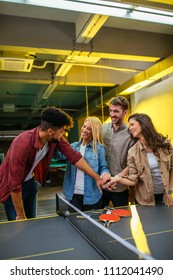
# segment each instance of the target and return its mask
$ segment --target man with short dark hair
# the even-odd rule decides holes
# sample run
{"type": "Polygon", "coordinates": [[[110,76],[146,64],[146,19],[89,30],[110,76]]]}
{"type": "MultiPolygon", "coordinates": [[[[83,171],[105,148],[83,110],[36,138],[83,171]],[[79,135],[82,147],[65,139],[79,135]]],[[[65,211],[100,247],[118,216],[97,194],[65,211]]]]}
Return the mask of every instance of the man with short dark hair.
{"type": "Polygon", "coordinates": [[[54,107],[50,107],[43,110],[41,116],[41,121],[40,126],[21,133],[14,139],[0,167],[0,197],[1,201],[4,205],[5,210],[8,220],[19,220],[29,218],[34,218],[36,215],[36,207],[37,181],[43,185],[46,179],[50,163],[55,149],[59,149],[66,157],[70,162],[96,180],[98,188],[100,188],[101,182],[100,178],[82,157],[80,153],[73,150],[69,143],[65,140],[63,136],[65,129],[70,129],[73,125],[73,120],[66,112],[54,107]]]}
{"type": "MultiPolygon", "coordinates": [[[[128,128],[124,121],[125,116],[127,113],[129,107],[129,103],[127,99],[121,96],[118,97],[115,97],[111,99],[109,103],[109,107],[111,122],[107,123],[108,124],[103,124],[103,138],[106,148],[107,164],[112,176],[118,175],[123,171],[125,175],[125,173],[127,162],[127,155],[129,148],[135,143],[132,141],[128,132],[128,128]]],[[[117,184],[116,189],[112,190],[103,190],[102,203],[102,208],[109,205],[111,201],[114,207],[128,205],[129,191],[128,187],[121,184],[117,184]]]]}

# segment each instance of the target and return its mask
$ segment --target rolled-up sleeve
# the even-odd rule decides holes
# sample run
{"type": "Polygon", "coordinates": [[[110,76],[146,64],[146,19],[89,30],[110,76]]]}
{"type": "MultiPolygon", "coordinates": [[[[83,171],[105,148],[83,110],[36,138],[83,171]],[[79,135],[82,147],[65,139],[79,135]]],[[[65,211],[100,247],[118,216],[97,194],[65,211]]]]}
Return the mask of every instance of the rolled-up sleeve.
{"type": "Polygon", "coordinates": [[[127,166],[128,164],[129,169],[129,173],[126,177],[130,180],[135,182],[136,183],[137,183],[139,174],[138,175],[138,171],[136,167],[135,161],[133,156],[131,156],[128,152],[127,166]]]}
{"type": "Polygon", "coordinates": [[[81,156],[80,152],[75,151],[71,146],[67,140],[65,140],[62,136],[61,138],[57,146],[57,147],[60,151],[63,155],[64,154],[71,164],[73,164],[73,165],[77,163],[82,157],[82,154],[81,156]]]}

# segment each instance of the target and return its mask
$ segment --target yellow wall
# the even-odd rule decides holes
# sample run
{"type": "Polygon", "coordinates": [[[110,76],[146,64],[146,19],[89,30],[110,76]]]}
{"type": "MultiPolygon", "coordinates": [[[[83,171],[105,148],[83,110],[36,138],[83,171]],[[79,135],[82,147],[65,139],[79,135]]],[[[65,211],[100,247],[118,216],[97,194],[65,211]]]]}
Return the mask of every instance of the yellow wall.
{"type": "MultiPolygon", "coordinates": [[[[144,113],[148,114],[151,118],[154,124],[157,131],[168,137],[173,144],[173,76],[169,78],[164,80],[157,84],[144,89],[137,92],[131,95],[130,98],[131,108],[125,118],[125,121],[128,125],[128,118],[129,114],[134,113],[144,113]]],[[[80,134],[80,130],[84,120],[83,118],[79,120],[78,125],[79,134],[80,134]]],[[[110,122],[111,120],[109,116],[104,123],[110,122]]]]}
{"type": "Polygon", "coordinates": [[[170,77],[170,78],[159,83],[147,89],[144,89],[135,93],[131,96],[131,99],[132,113],[144,113],[148,114],[151,118],[158,132],[162,133],[163,135],[168,136],[169,140],[171,137],[171,141],[173,144],[173,77],[170,77]]]}

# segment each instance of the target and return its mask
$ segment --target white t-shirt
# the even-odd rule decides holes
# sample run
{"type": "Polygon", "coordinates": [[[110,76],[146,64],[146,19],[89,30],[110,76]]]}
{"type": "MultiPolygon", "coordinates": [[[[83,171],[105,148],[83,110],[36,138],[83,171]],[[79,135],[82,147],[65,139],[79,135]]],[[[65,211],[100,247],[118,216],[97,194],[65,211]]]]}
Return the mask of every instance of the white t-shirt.
{"type": "Polygon", "coordinates": [[[156,156],[152,153],[147,153],[147,155],[149,163],[152,179],[153,182],[154,194],[160,194],[164,192],[164,187],[161,176],[160,170],[156,156]]]}
{"type": "Polygon", "coordinates": [[[36,154],[36,157],[33,165],[32,168],[27,176],[25,180],[26,181],[30,180],[33,176],[32,174],[34,169],[41,160],[47,153],[49,149],[48,143],[47,143],[42,147],[44,148],[40,149],[36,154]]]}
{"type": "MultiPolygon", "coordinates": [[[[74,193],[76,194],[80,194],[83,195],[84,193],[84,172],[77,168],[76,178],[75,185],[74,193]]],[[[86,146],[83,146],[81,143],[80,152],[83,157],[84,155],[86,146]]]]}

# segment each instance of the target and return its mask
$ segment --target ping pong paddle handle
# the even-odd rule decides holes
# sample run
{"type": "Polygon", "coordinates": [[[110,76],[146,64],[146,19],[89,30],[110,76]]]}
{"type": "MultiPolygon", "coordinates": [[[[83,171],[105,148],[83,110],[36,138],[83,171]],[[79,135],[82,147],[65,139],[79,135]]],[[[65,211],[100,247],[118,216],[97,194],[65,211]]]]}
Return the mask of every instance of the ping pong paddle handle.
{"type": "Polygon", "coordinates": [[[105,221],[104,225],[107,229],[110,225],[111,221],[105,221]]]}

